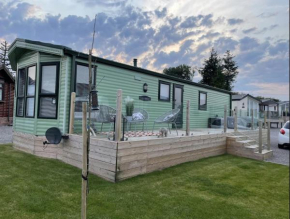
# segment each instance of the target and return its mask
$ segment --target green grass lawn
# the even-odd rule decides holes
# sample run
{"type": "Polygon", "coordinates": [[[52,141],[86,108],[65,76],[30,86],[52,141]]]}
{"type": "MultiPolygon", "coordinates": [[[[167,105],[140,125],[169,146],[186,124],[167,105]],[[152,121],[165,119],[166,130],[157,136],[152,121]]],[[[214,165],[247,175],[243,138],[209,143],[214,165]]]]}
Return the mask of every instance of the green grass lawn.
{"type": "MultiPolygon", "coordinates": [[[[89,184],[90,192],[88,196],[88,218],[196,218],[200,219],[225,218],[253,218],[284,219],[289,217],[289,168],[281,165],[251,160],[227,155],[204,159],[199,161],[187,163],[161,171],[137,177],[114,184],[103,180],[93,175],[89,175],[89,184]]],[[[80,218],[81,192],[81,170],[56,160],[44,159],[15,150],[9,145],[0,145],[0,218],[80,218]]]]}

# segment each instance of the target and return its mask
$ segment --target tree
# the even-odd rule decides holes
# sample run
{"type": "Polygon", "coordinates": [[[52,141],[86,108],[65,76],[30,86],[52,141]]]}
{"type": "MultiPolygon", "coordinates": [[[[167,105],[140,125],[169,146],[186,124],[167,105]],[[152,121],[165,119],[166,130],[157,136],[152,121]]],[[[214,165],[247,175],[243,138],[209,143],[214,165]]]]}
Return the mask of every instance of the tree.
{"type": "Polygon", "coordinates": [[[211,53],[209,59],[205,60],[203,66],[204,64],[204,67],[199,69],[199,73],[201,74],[202,78],[202,80],[198,83],[204,84],[215,87],[224,89],[224,79],[225,77],[223,73],[223,67],[221,58],[218,55],[216,51],[212,47],[211,53]]]}
{"type": "Polygon", "coordinates": [[[226,53],[222,59],[218,56],[217,52],[212,47],[211,53],[209,59],[205,60],[203,65],[205,66],[199,70],[200,75],[201,73],[202,79],[199,83],[204,84],[215,87],[230,91],[233,89],[233,83],[234,83],[238,73],[238,67],[233,59],[234,59],[234,57],[230,52],[228,49],[226,53]]]}
{"type": "Polygon", "coordinates": [[[173,67],[165,68],[163,71],[164,74],[179,78],[186,80],[192,81],[193,77],[195,72],[193,68],[192,70],[191,67],[187,65],[183,64],[176,67],[173,67]]]}
{"type": "Polygon", "coordinates": [[[4,42],[1,42],[0,50],[1,50],[0,56],[1,62],[1,64],[4,64],[6,68],[10,68],[10,63],[8,57],[8,44],[5,40],[4,42]]]}
{"type": "Polygon", "coordinates": [[[233,89],[233,83],[235,82],[235,78],[236,78],[239,72],[237,71],[238,67],[233,59],[235,56],[232,55],[229,50],[227,50],[225,56],[224,54],[223,63],[223,67],[224,81],[224,85],[223,89],[230,91],[233,89]]]}

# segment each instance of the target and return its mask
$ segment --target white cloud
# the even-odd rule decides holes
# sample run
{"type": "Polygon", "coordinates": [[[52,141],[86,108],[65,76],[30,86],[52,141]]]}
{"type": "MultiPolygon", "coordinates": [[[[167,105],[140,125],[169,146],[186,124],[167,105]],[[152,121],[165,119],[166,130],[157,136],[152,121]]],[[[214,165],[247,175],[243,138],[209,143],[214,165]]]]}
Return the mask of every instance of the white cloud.
{"type": "Polygon", "coordinates": [[[247,85],[255,87],[254,88],[253,92],[255,96],[256,95],[268,97],[276,97],[283,100],[289,100],[289,83],[250,83],[247,85]]]}

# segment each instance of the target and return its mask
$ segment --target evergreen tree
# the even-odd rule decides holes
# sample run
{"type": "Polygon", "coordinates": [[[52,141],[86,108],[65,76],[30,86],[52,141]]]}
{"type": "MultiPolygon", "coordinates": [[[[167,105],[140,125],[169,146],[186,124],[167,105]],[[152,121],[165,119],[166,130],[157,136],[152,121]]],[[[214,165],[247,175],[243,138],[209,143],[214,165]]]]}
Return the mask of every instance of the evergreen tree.
{"type": "Polygon", "coordinates": [[[235,78],[236,78],[239,72],[238,71],[238,66],[237,66],[235,61],[233,60],[234,56],[231,54],[229,50],[227,50],[225,55],[224,56],[223,61],[223,65],[224,83],[224,89],[230,91],[231,91],[233,87],[233,83],[235,82],[235,78]]]}
{"type": "Polygon", "coordinates": [[[10,70],[11,73],[12,71],[12,70],[8,56],[8,50],[9,46],[7,42],[8,41],[3,41],[5,42],[1,42],[0,47],[0,64],[2,64],[9,70],[10,70]]]}
{"type": "Polygon", "coordinates": [[[1,42],[0,47],[0,65],[4,65],[11,73],[15,78],[15,72],[12,70],[8,56],[8,52],[9,46],[7,42],[8,41],[3,41],[5,42],[1,42]]]}
{"type": "Polygon", "coordinates": [[[204,84],[215,87],[223,89],[224,87],[224,81],[223,66],[221,58],[218,55],[216,51],[212,47],[211,53],[209,59],[205,60],[203,65],[205,66],[199,70],[200,75],[201,73],[202,79],[199,83],[204,84]]]}
{"type": "Polygon", "coordinates": [[[183,64],[176,67],[173,67],[165,68],[163,71],[164,74],[179,78],[186,80],[192,81],[195,71],[192,69],[191,71],[191,67],[187,65],[183,64]]]}

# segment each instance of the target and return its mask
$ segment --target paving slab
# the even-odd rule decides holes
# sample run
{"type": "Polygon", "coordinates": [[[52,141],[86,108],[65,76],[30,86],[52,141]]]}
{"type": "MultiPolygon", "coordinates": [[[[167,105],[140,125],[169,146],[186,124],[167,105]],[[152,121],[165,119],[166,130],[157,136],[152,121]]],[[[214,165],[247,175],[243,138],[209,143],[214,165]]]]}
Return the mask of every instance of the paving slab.
{"type": "Polygon", "coordinates": [[[12,126],[0,126],[0,144],[8,143],[12,143],[12,130],[13,130],[12,126]]]}

